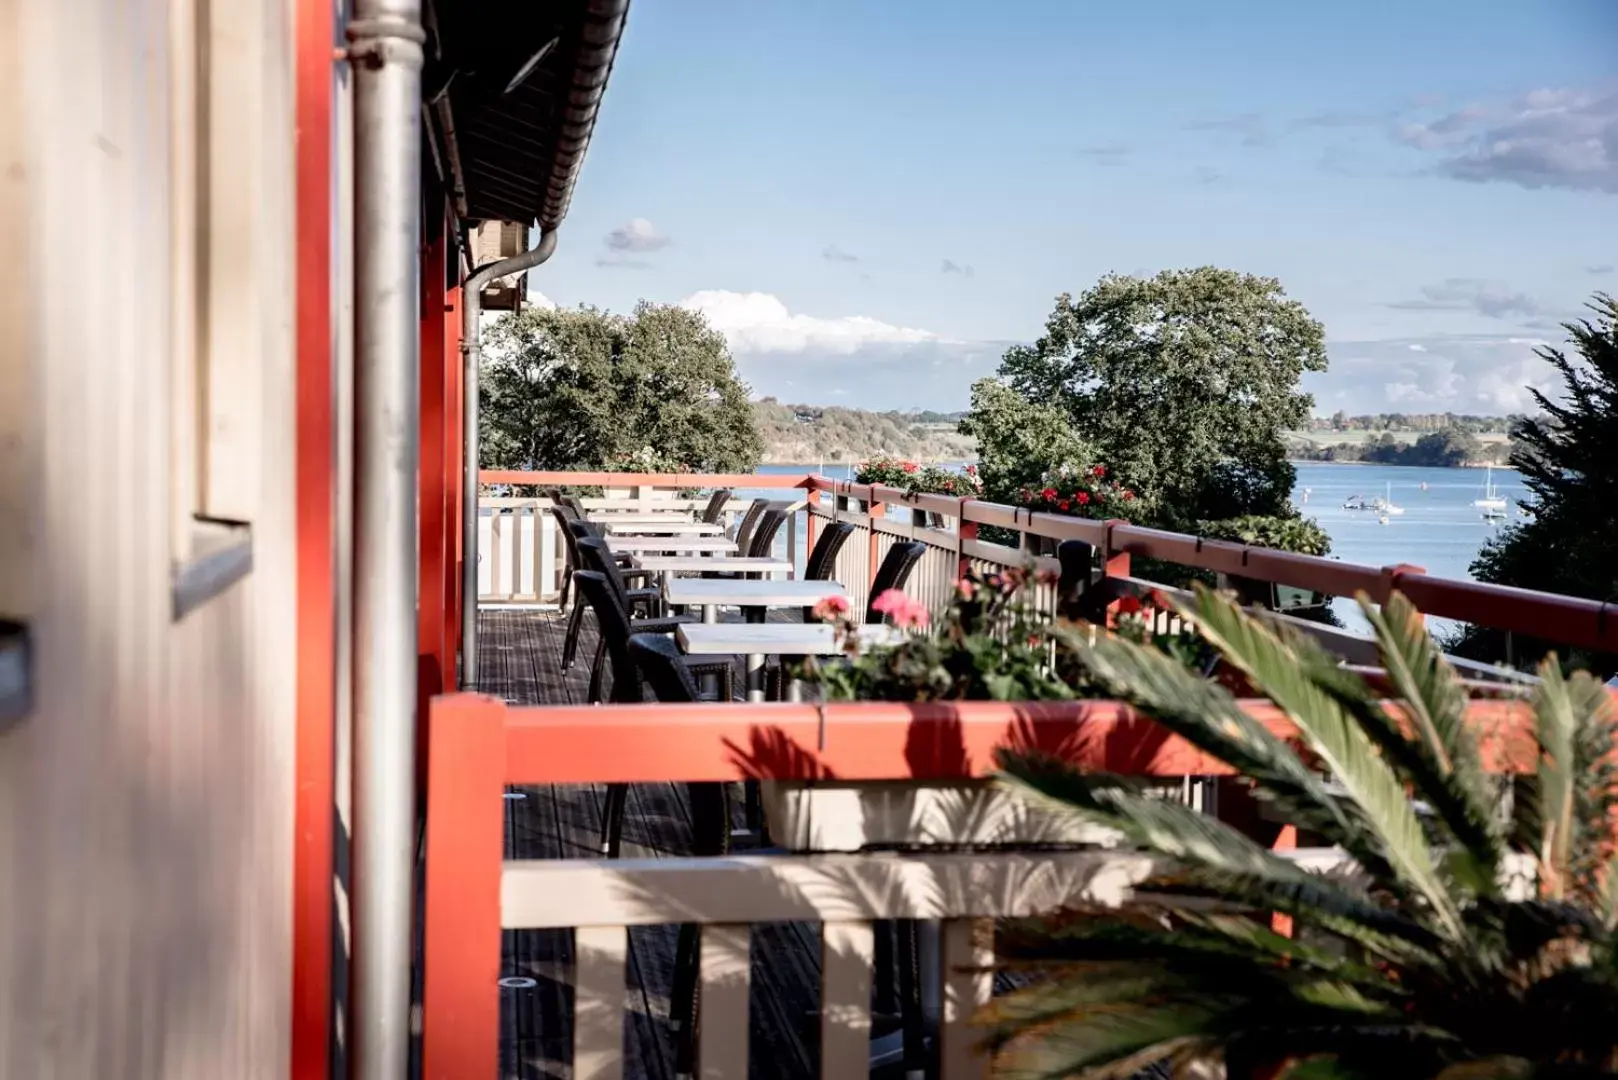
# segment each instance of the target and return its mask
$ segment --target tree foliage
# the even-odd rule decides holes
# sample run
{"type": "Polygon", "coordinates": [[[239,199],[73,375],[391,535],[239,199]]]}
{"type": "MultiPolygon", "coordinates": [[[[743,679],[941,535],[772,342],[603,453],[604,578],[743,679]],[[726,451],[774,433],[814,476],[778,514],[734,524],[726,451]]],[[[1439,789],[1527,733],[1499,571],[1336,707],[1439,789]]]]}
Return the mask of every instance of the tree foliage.
{"type": "MultiPolygon", "coordinates": [[[[1109,274],[1080,296],[1061,295],[1039,341],[1007,350],[999,376],[1026,401],[1061,410],[1073,429],[1121,479],[1183,522],[1247,515],[1289,515],[1294,471],[1286,459],[1285,433],[1309,423],[1313,400],[1297,385],[1304,372],[1325,370],[1324,329],[1298,301],[1289,299],[1276,279],[1206,267],[1163,272],[1149,279],[1109,274]]],[[[973,418],[974,430],[988,426],[973,418]]]]}
{"type": "Polygon", "coordinates": [[[1021,489],[1039,483],[1046,474],[1063,469],[1075,470],[1092,465],[1097,452],[1074,431],[1064,410],[1046,402],[1031,400],[997,379],[981,379],[971,389],[972,409],[960,423],[959,432],[977,439],[978,458],[986,499],[1014,505],[1021,489]]]}
{"type": "Polygon", "coordinates": [[[746,471],[758,464],[763,445],[754,424],[747,386],[740,381],[723,338],[697,313],[681,307],[640,303],[628,317],[589,308],[574,310],[529,308],[501,319],[490,328],[481,382],[480,414],[483,460],[494,468],[592,469],[651,448],[661,459],[699,471],[746,471]]]}
{"type": "Polygon", "coordinates": [[[771,463],[812,464],[823,462],[857,462],[885,456],[921,462],[970,461],[976,452],[971,440],[953,431],[954,421],[941,428],[940,422],[923,418],[936,415],[780,403],[775,397],[753,402],[754,418],[766,445],[765,459],[771,463]]]}
{"type": "MultiPolygon", "coordinates": [[[[1618,300],[1598,292],[1589,305],[1593,316],[1565,324],[1572,353],[1545,345],[1536,351],[1561,377],[1562,393],[1555,398],[1533,390],[1541,415],[1520,422],[1511,464],[1522,473],[1531,495],[1523,504],[1533,517],[1513,525],[1483,548],[1471,569],[1477,579],[1488,582],[1603,601],[1618,599],[1618,300]]],[[[1500,660],[1506,653],[1499,632],[1476,630],[1456,645],[1465,654],[1500,660]]],[[[1547,649],[1547,642],[1515,641],[1515,657],[1534,657],[1547,649]]],[[[1615,658],[1586,658],[1610,670],[1615,658]]]]}
{"type": "Polygon", "coordinates": [[[1405,445],[1395,440],[1391,434],[1385,433],[1377,443],[1366,446],[1359,456],[1359,460],[1380,464],[1455,468],[1479,460],[1483,455],[1481,442],[1472,434],[1460,429],[1453,428],[1423,435],[1413,444],[1405,445]]]}
{"type": "Polygon", "coordinates": [[[1119,832],[1122,844],[1155,854],[1154,875],[1123,910],[1073,911],[1012,927],[996,941],[1004,964],[1045,973],[984,1010],[999,1076],[1120,1078],[1159,1063],[1184,1076],[1222,1065],[1227,1075],[1440,1078],[1596,1077],[1613,1075],[1618,1056],[1618,866],[1611,838],[1618,793],[1613,702],[1596,680],[1546,664],[1533,698],[1527,777],[1513,800],[1485,769],[1481,732],[1467,722],[1467,689],[1423,629],[1420,613],[1397,593],[1380,609],[1362,597],[1400,713],[1307,637],[1247,615],[1227,599],[1204,590],[1179,613],[1256,695],[1272,699],[1297,729],[1295,741],[1281,738],[1247,713],[1229,692],[1156,649],[1115,637],[1056,631],[1089,677],[1168,731],[1241,774],[1273,812],[1353,859],[1354,873],[1315,874],[1225,824],[1122,775],[1080,771],[1034,748],[1010,749],[999,754],[1008,782],[1046,808],[1119,832]],[[1293,937],[1270,930],[1270,912],[1292,919],[1293,937]]]}

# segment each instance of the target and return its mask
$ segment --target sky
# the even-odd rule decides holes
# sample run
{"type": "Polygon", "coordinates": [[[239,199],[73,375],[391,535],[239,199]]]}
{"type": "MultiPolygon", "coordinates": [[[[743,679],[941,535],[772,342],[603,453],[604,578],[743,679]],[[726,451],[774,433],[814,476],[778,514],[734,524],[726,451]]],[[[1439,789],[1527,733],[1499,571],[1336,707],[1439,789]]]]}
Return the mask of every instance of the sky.
{"type": "Polygon", "coordinates": [[[993,374],[1007,345],[1037,338],[1059,292],[1080,293],[1107,272],[1138,274],[1209,264],[1274,277],[1326,325],[1330,370],[1305,379],[1319,412],[1510,412],[1530,407],[1526,387],[1558,385],[1534,346],[1559,342],[1594,290],[1618,291],[1618,0],[1386,0],[1109,3],[1039,0],[1001,6],[945,0],[640,0],[634,6],[556,257],[532,274],[529,288],[554,303],[629,311],[639,299],[697,307],[724,336],[753,392],[792,402],[890,409],[964,409],[972,380],[993,374]]]}

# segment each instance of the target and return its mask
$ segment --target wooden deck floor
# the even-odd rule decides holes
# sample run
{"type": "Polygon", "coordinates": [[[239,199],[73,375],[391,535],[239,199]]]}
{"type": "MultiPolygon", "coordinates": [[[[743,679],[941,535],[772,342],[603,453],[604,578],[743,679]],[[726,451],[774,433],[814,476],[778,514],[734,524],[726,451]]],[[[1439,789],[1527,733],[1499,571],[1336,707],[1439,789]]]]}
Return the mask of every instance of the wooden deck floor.
{"type": "MultiPolygon", "coordinates": [[[[807,1078],[817,1075],[819,1055],[812,1013],[818,1006],[819,927],[809,924],[773,924],[756,927],[753,936],[750,1059],[754,1078],[807,1078]]],[[[570,1077],[572,945],[569,932],[507,931],[503,945],[502,977],[533,981],[502,990],[501,1075],[506,1080],[570,1077]]],[[[494,609],[479,613],[479,687],[485,692],[522,704],[583,703],[595,638],[588,620],[580,650],[583,661],[564,674],[559,663],[565,620],[554,612],[494,609]]],[[[625,1028],[627,1075],[635,1080],[674,1080],[673,1039],[668,1018],[676,927],[655,927],[631,930],[625,1028]]],[[[506,853],[509,858],[595,857],[604,789],[590,785],[510,789],[506,810],[506,853]]],[[[669,857],[689,854],[690,819],[683,788],[670,783],[631,787],[622,852],[624,857],[669,857]]]]}

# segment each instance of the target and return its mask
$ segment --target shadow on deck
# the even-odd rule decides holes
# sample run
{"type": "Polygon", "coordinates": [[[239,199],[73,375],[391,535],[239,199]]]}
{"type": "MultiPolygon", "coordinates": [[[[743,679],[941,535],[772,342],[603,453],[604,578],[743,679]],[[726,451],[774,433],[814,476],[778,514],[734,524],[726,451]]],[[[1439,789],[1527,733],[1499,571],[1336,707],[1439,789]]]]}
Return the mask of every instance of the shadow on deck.
{"type": "MultiPolygon", "coordinates": [[[[571,1077],[572,934],[561,931],[506,931],[503,939],[501,976],[514,983],[501,989],[501,1076],[506,1080],[571,1077]]],[[[775,923],[753,928],[750,1033],[751,1075],[762,1079],[818,1076],[818,1042],[813,1015],[819,1001],[819,927],[813,924],[775,923]]],[[[588,619],[577,664],[565,674],[559,665],[566,617],[550,611],[493,609],[479,613],[479,690],[521,704],[584,703],[595,636],[588,619]]],[[[676,927],[668,926],[631,929],[626,994],[625,1075],[633,1080],[674,1080],[674,1037],[669,1020],[676,927]]],[[[597,856],[604,789],[597,785],[510,788],[506,802],[505,848],[508,859],[585,858],[597,856]]],[[[690,855],[690,815],[683,785],[639,784],[630,789],[622,853],[627,859],[690,855]]]]}

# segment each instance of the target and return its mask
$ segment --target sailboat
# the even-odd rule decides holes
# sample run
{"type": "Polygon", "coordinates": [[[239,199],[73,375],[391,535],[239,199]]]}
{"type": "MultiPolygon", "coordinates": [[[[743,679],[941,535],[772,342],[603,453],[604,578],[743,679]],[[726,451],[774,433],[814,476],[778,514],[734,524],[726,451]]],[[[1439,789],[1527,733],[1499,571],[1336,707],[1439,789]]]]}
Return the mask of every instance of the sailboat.
{"type": "Polygon", "coordinates": [[[1502,517],[1507,507],[1507,501],[1494,487],[1492,483],[1492,465],[1488,465],[1486,475],[1485,497],[1473,502],[1474,507],[1484,510],[1486,519],[1491,516],[1487,511],[1498,511],[1502,517]]]}
{"type": "Polygon", "coordinates": [[[1389,515],[1402,515],[1405,511],[1403,508],[1394,504],[1391,498],[1391,481],[1386,486],[1386,498],[1384,499],[1380,508],[1384,516],[1389,515]]]}

